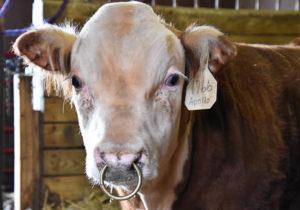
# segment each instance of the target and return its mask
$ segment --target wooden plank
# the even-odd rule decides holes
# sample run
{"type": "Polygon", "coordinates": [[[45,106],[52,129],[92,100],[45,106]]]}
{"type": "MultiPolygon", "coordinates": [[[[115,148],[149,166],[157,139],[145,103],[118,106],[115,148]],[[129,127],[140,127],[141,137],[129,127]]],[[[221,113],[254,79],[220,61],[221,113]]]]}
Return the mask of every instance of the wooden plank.
{"type": "Polygon", "coordinates": [[[212,25],[220,29],[224,32],[232,34],[260,35],[264,34],[268,35],[273,34],[289,34],[291,35],[300,34],[300,16],[299,12],[291,11],[271,11],[263,10],[265,11],[246,10],[210,9],[205,9],[181,8],[173,9],[169,7],[156,7],[155,10],[159,14],[168,22],[174,23],[176,27],[182,30],[192,23],[195,23],[208,25],[212,25]]]}
{"type": "Polygon", "coordinates": [[[79,131],[79,128],[78,123],[69,123],[67,124],[45,124],[44,127],[44,148],[66,148],[83,147],[83,143],[81,135],[79,131]]]}
{"type": "Polygon", "coordinates": [[[254,43],[271,44],[284,44],[288,43],[297,37],[298,36],[290,35],[277,35],[279,36],[271,35],[233,35],[229,35],[230,40],[238,42],[250,43],[254,43]]]}
{"type": "MultiPolygon", "coordinates": [[[[64,22],[67,18],[67,20],[71,20],[77,24],[83,25],[84,22],[90,17],[94,14],[94,13],[103,3],[94,3],[87,2],[83,4],[81,3],[76,2],[74,3],[69,3],[64,11],[60,17],[59,17],[57,22],[64,22]],[[73,11],[77,10],[77,14],[73,11]]],[[[45,17],[51,17],[58,9],[61,4],[60,2],[51,1],[47,1],[44,5],[44,13],[45,17]]]]}
{"type": "Polygon", "coordinates": [[[77,122],[77,117],[75,111],[71,106],[69,102],[65,102],[63,99],[56,97],[49,97],[45,99],[45,106],[44,121],[45,123],[62,122],[77,122]]]}
{"type": "Polygon", "coordinates": [[[59,149],[57,150],[44,150],[44,175],[46,176],[63,175],[83,175],[85,170],[84,171],[85,165],[85,153],[84,149],[75,149],[67,150],[59,149]]]}
{"type": "Polygon", "coordinates": [[[31,92],[31,77],[21,77],[19,81],[19,101],[22,102],[15,106],[15,110],[16,109],[20,108],[14,112],[19,114],[15,116],[15,120],[20,120],[16,124],[17,126],[15,135],[17,139],[15,143],[16,152],[15,157],[17,161],[15,163],[15,167],[18,167],[17,171],[19,171],[20,175],[19,179],[20,185],[20,191],[16,190],[20,193],[21,198],[20,209],[25,209],[29,208],[34,209],[40,209],[41,193],[41,157],[41,136],[42,134],[40,126],[41,126],[41,113],[32,110],[32,105],[31,101],[32,97],[31,92]]]}
{"type": "MultiPolygon", "coordinates": [[[[240,34],[251,35],[275,35],[279,34],[284,35],[293,35],[295,36],[300,35],[300,16],[299,12],[293,11],[270,11],[266,10],[262,11],[249,10],[207,9],[198,9],[179,7],[175,9],[171,7],[158,6],[154,8],[156,12],[162,16],[168,22],[174,23],[176,27],[182,30],[192,23],[196,23],[216,26],[224,32],[231,34],[242,35],[240,34]]],[[[88,18],[101,6],[101,3],[78,3],[74,2],[69,4],[66,10],[59,21],[63,21],[66,18],[80,24],[85,23],[88,18]]],[[[59,4],[58,2],[46,2],[44,10],[46,16],[50,16],[58,8],[59,4]]]]}

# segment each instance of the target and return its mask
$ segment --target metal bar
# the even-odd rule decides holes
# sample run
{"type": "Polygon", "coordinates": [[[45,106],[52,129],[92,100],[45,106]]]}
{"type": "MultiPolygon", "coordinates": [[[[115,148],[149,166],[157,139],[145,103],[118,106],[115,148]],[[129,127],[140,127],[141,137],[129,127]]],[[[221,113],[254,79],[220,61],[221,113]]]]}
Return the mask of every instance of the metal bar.
{"type": "Polygon", "coordinates": [[[215,0],[215,6],[214,4],[215,8],[215,9],[219,9],[219,0],[215,0]]]}
{"type": "MultiPolygon", "coordinates": [[[[11,4],[8,12],[5,14],[4,18],[5,20],[3,26],[4,24],[4,29],[15,28],[23,28],[26,26],[30,25],[32,22],[32,5],[33,1],[31,0],[13,0],[15,1],[11,1],[11,4]],[[16,18],[16,14],[18,14],[18,16],[23,18],[16,18]]],[[[20,210],[21,208],[21,197],[20,193],[18,196],[18,191],[14,191],[14,200],[15,210],[20,210]]],[[[4,50],[9,50],[13,41],[13,37],[3,37],[4,50]]],[[[18,179],[20,180],[21,171],[15,171],[14,176],[15,180],[18,179]]],[[[20,183],[15,182],[14,185],[14,190],[17,190],[18,187],[20,187],[20,183]]],[[[15,159],[14,164],[16,164],[16,160],[19,160],[18,155],[17,156],[15,152],[14,157],[15,159]]],[[[36,182],[34,188],[40,188],[40,185],[36,182]]],[[[36,198],[32,197],[32,200],[37,199],[41,199],[38,195],[36,198]]],[[[16,86],[16,82],[14,82],[14,88],[18,88],[16,86]]],[[[22,198],[26,197],[23,193],[22,198]]],[[[16,108],[14,105],[14,110],[15,112],[16,108]]],[[[14,142],[14,146],[16,146],[15,144],[14,142]]],[[[20,164],[20,162],[17,163],[18,164],[20,164]]],[[[29,205],[25,207],[29,207],[29,205]]],[[[37,209],[39,208],[34,208],[37,209]]]]}
{"type": "Polygon", "coordinates": [[[177,6],[177,0],[172,0],[172,7],[176,8],[177,6]]]}
{"type": "Polygon", "coordinates": [[[21,210],[21,191],[20,184],[21,186],[21,181],[20,158],[21,160],[20,153],[20,146],[19,148],[20,142],[20,128],[19,130],[20,124],[20,112],[19,108],[20,106],[19,93],[20,95],[19,86],[19,75],[14,75],[14,85],[13,89],[14,93],[14,125],[15,129],[14,138],[14,160],[15,158],[14,167],[14,209],[17,210],[21,210]]]}
{"type": "MultiPolygon", "coordinates": [[[[2,209],[2,195],[3,177],[2,172],[4,155],[1,151],[3,150],[4,146],[3,141],[4,143],[4,134],[3,130],[4,126],[4,87],[4,75],[3,66],[3,62],[0,62],[0,117],[1,115],[0,120],[0,194],[0,206],[2,209]]],[[[0,35],[0,50],[2,56],[3,54],[3,37],[1,33],[0,35]]]]}
{"type": "Polygon", "coordinates": [[[295,0],[295,6],[294,10],[297,11],[299,11],[300,4],[300,0],[295,0]]]}
{"type": "Polygon", "coordinates": [[[155,0],[152,0],[151,3],[152,6],[155,6],[156,4],[155,0]]]}
{"type": "Polygon", "coordinates": [[[199,0],[194,0],[194,8],[199,8],[198,1],[199,0]]]}
{"type": "Polygon", "coordinates": [[[238,10],[240,9],[240,4],[239,0],[235,0],[235,9],[238,10]]]}
{"type": "Polygon", "coordinates": [[[255,0],[255,10],[259,10],[260,6],[260,0],[255,0]]]}
{"type": "Polygon", "coordinates": [[[280,10],[280,0],[275,0],[275,9],[276,11],[280,10]]]}

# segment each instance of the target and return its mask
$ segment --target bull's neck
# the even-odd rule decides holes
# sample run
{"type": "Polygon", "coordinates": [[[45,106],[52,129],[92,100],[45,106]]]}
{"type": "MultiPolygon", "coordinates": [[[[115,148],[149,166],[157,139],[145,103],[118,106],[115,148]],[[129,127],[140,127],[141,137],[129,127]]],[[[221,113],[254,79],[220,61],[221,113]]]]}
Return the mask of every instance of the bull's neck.
{"type": "Polygon", "coordinates": [[[181,119],[179,134],[177,139],[179,143],[166,170],[165,169],[166,173],[158,179],[154,181],[150,184],[142,189],[141,194],[141,198],[144,205],[146,209],[153,210],[167,210],[172,208],[172,205],[176,199],[176,195],[178,194],[178,190],[181,190],[179,186],[183,187],[182,186],[184,182],[184,178],[186,174],[188,165],[187,163],[189,158],[190,142],[192,130],[193,121],[193,117],[188,113],[183,112],[181,119]]]}

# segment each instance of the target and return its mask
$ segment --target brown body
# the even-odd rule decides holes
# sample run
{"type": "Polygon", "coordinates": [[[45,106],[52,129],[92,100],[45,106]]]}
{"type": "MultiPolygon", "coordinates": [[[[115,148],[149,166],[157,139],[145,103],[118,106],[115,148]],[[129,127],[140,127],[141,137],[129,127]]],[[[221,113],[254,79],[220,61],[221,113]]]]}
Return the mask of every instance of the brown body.
{"type": "Polygon", "coordinates": [[[183,209],[188,206],[188,209],[203,209],[207,210],[226,209],[238,210],[243,209],[252,210],[256,209],[275,210],[299,209],[300,183],[300,78],[300,48],[238,45],[237,56],[217,75],[218,85],[218,100],[211,110],[196,112],[192,138],[191,142],[192,152],[189,169],[182,187],[179,192],[177,201],[173,205],[174,209],[183,209]]]}

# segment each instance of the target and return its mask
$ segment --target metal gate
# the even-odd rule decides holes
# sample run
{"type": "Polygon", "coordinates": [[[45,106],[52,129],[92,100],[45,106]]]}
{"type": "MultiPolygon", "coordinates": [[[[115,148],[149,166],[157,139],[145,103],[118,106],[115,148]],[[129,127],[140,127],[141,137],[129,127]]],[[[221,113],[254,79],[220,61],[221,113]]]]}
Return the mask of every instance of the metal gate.
{"type": "MultiPolygon", "coordinates": [[[[198,8],[200,7],[203,8],[216,8],[214,9],[224,8],[237,9],[235,10],[242,9],[253,9],[257,10],[261,9],[282,10],[294,10],[298,11],[299,9],[299,4],[300,0],[139,0],[142,2],[150,4],[153,6],[157,5],[174,6],[172,7],[182,6],[198,8]]],[[[117,1],[111,0],[106,1],[109,2],[115,2],[117,1]]]]}

